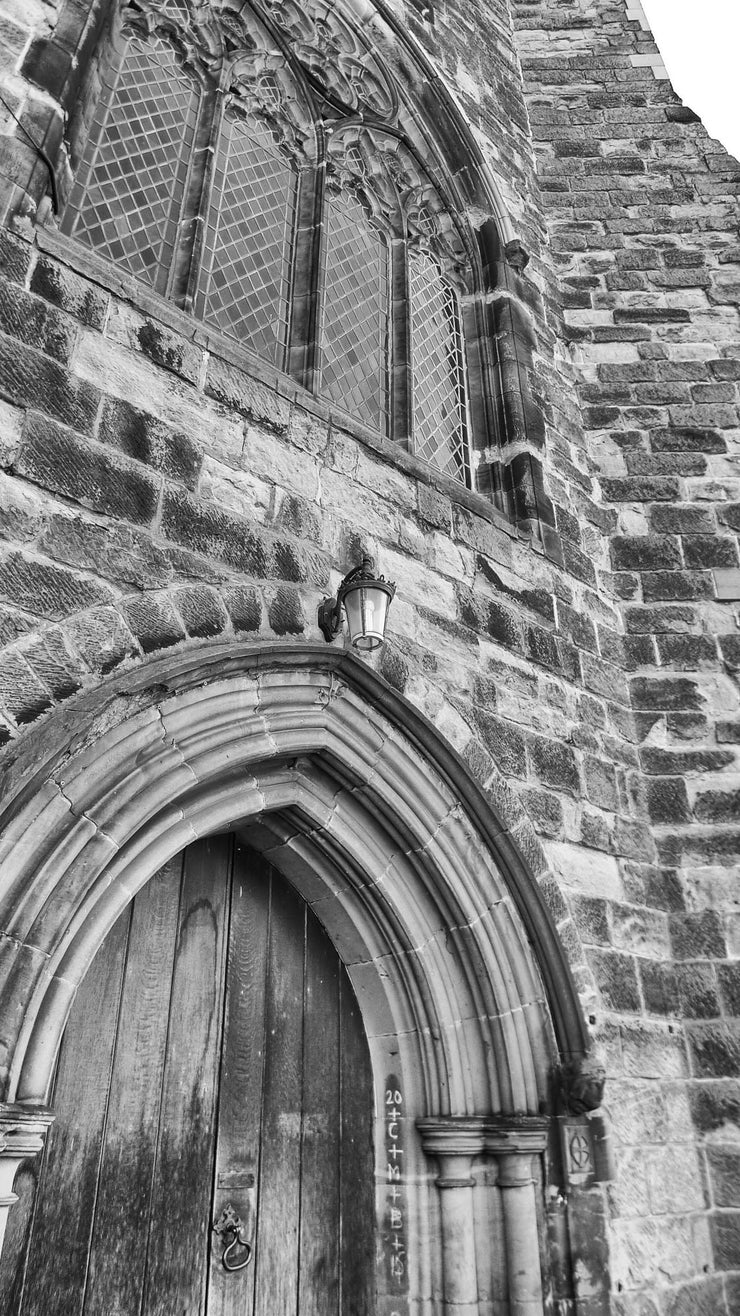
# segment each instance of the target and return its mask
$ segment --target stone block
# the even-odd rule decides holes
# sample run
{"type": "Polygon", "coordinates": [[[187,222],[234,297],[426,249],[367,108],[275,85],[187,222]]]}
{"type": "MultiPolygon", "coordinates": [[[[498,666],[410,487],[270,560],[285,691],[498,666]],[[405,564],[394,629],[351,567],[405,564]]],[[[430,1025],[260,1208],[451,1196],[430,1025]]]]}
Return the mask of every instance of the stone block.
{"type": "Polygon", "coordinates": [[[83,682],[85,674],[78,658],[72,654],[62,631],[52,627],[45,631],[36,639],[23,649],[23,656],[30,667],[51,693],[56,701],[66,699],[79,690],[83,682]]]}
{"type": "Polygon", "coordinates": [[[185,638],[185,633],[181,623],[174,613],[170,600],[166,595],[147,595],[142,598],[126,602],[123,607],[124,614],[129,627],[141,646],[144,653],[149,653],[172,646],[185,638]]]}
{"type": "Polygon", "coordinates": [[[646,603],[674,600],[696,600],[709,599],[713,597],[712,575],[708,571],[690,570],[663,572],[647,572],[643,574],[642,581],[643,597],[646,603]]]}
{"type": "Polygon", "coordinates": [[[740,789],[726,791],[714,790],[700,792],[696,797],[694,805],[694,812],[698,821],[705,823],[711,823],[736,822],[740,821],[740,789]]]}
{"type": "Polygon", "coordinates": [[[228,616],[223,603],[215,590],[202,586],[194,586],[189,588],[176,591],[174,598],[175,605],[189,636],[196,638],[204,638],[221,634],[228,623],[228,616]]]}
{"type": "Polygon", "coordinates": [[[162,533],[169,539],[194,552],[218,559],[249,576],[264,579],[268,574],[268,546],[264,538],[258,531],[239,519],[210,505],[200,503],[183,492],[168,489],[164,495],[161,525],[162,533]]]}
{"type": "Polygon", "coordinates": [[[157,418],[120,399],[107,398],[104,403],[98,431],[98,439],[134,459],[191,488],[195,487],[203,459],[199,446],[188,435],[176,431],[157,418]]]}
{"type": "Polygon", "coordinates": [[[0,331],[13,339],[38,349],[49,357],[64,364],[69,361],[74,340],[73,324],[55,309],[49,307],[40,299],[31,295],[16,285],[0,278],[0,331]]]}
{"type": "Polygon", "coordinates": [[[717,599],[733,601],[740,600],[740,568],[715,568],[712,573],[717,599]]]}
{"type": "Polygon", "coordinates": [[[680,542],[676,535],[668,535],[649,534],[640,536],[616,536],[611,543],[612,563],[614,570],[652,570],[672,568],[681,568],[683,564],[681,555],[680,542]]]}
{"type": "Polygon", "coordinates": [[[236,586],[223,591],[223,598],[235,631],[240,632],[254,632],[260,630],[262,621],[262,603],[261,596],[255,589],[243,586],[236,586]]]}
{"type": "Polygon", "coordinates": [[[104,325],[109,299],[107,294],[92,285],[88,281],[47,256],[40,255],[34,267],[30,282],[31,291],[52,305],[69,314],[90,328],[101,329],[104,325]]]}
{"type": "Polygon", "coordinates": [[[208,363],[205,390],[208,395],[234,409],[254,422],[282,434],[287,432],[290,416],[290,403],[273,390],[243,371],[213,356],[208,363]]]}
{"type": "Polygon", "coordinates": [[[275,591],[274,596],[268,601],[268,623],[276,635],[298,635],[304,632],[306,623],[300,596],[297,590],[287,585],[282,585],[275,591]]]}
{"type": "Polygon", "coordinates": [[[646,799],[649,815],[652,822],[658,824],[689,822],[691,818],[691,813],[685,781],[680,777],[662,778],[650,781],[646,784],[646,799]]]}
{"type": "Polygon", "coordinates": [[[723,1011],[728,1016],[740,1017],[740,963],[717,964],[717,974],[723,1011]]]}
{"type": "Polygon", "coordinates": [[[691,1024],[687,1029],[687,1037],[692,1073],[695,1077],[707,1079],[740,1077],[740,1022],[736,1021],[715,1023],[691,1024]]]}
{"type": "Polygon", "coordinates": [[[726,947],[722,920],[716,910],[705,910],[698,913],[679,913],[671,915],[670,922],[671,943],[676,960],[714,959],[724,958],[726,954],[726,947]]]}
{"type": "Polygon", "coordinates": [[[710,1218],[710,1232],[715,1262],[718,1269],[723,1270],[740,1270],[740,1210],[726,1210],[715,1212],[710,1218]]]}
{"type": "Polygon", "coordinates": [[[727,1208],[740,1207],[740,1146],[714,1145],[710,1144],[705,1148],[712,1199],[714,1206],[727,1208]]]}
{"type": "Polygon", "coordinates": [[[125,625],[119,613],[114,608],[97,608],[71,619],[66,626],[75,647],[91,670],[103,675],[111,671],[126,659],[137,654],[137,646],[131,633],[125,625]]]}
{"type": "Polygon", "coordinates": [[[45,559],[16,552],[0,553],[0,597],[34,615],[51,620],[59,620],[93,605],[111,601],[112,592],[102,584],[77,575],[45,559]]]}
{"type": "Polygon", "coordinates": [[[159,481],[133,464],[115,457],[104,448],[89,443],[41,416],[30,414],[25,425],[22,443],[15,460],[16,470],[51,490],[108,515],[139,524],[151,522],[157,509],[159,494],[159,481]]]}
{"type": "Polygon", "coordinates": [[[529,736],[527,743],[530,763],[533,775],[544,784],[573,795],[578,795],[580,788],[580,778],[577,760],[573,750],[557,741],[534,736],[529,736]]]}
{"type": "Polygon", "coordinates": [[[90,433],[93,429],[99,401],[99,392],[93,385],[70,374],[62,365],[27,346],[5,338],[0,338],[0,393],[10,401],[34,409],[82,433],[90,433]]]}
{"type": "Polygon", "coordinates": [[[681,677],[653,678],[635,677],[630,680],[630,690],[634,707],[640,709],[648,709],[660,711],[685,710],[699,709],[702,705],[701,693],[696,681],[681,677]]]}
{"type": "Polygon", "coordinates": [[[51,707],[53,701],[48,689],[38,678],[21,655],[13,652],[7,652],[0,657],[0,705],[19,726],[32,722],[51,707]]]}
{"type": "Polygon", "coordinates": [[[657,648],[661,666],[674,666],[684,671],[705,667],[717,667],[717,642],[714,636],[706,636],[661,634],[656,637],[657,648]]]}
{"type": "Polygon", "coordinates": [[[605,1008],[620,1013],[642,1013],[642,1005],[635,961],[630,955],[614,951],[589,949],[586,957],[591,968],[605,1008]]]}

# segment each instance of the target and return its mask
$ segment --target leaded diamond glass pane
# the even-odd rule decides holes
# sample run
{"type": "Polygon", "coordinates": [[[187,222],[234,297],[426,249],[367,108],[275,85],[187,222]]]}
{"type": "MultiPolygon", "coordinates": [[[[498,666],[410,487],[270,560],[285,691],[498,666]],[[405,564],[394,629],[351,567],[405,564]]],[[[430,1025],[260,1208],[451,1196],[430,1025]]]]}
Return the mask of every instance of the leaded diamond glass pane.
{"type": "Polygon", "coordinates": [[[268,129],[257,120],[246,121],[227,117],[223,124],[215,170],[212,200],[205,237],[204,266],[197,309],[206,321],[246,343],[274,364],[280,365],[287,332],[291,250],[297,183],[297,173],[276,145],[268,129]]]}
{"type": "Polygon", "coordinates": [[[199,101],[197,88],[178,66],[172,47],[160,40],[130,40],[107,113],[101,106],[102,128],[91,132],[89,158],[82,163],[63,228],[147,284],[163,289],[173,252],[199,101]]]}
{"type": "Polygon", "coordinates": [[[323,392],[348,412],[383,432],[387,430],[388,396],[389,290],[389,256],[387,244],[379,233],[372,229],[360,204],[345,193],[338,197],[330,197],[327,206],[327,242],[323,344],[323,392]]]}
{"type": "Polygon", "coordinates": [[[411,311],[411,344],[413,395],[413,445],[416,452],[446,474],[468,482],[467,421],[464,357],[457,297],[434,260],[424,253],[411,255],[409,259],[409,280],[411,311]]]}

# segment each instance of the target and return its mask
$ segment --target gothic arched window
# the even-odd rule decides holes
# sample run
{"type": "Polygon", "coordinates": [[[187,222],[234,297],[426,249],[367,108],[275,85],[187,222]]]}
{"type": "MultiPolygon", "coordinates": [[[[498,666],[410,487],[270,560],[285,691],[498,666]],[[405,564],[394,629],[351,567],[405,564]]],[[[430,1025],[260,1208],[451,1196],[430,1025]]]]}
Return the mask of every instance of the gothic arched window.
{"type": "Polygon", "coordinates": [[[399,101],[388,71],[324,0],[315,0],[311,9],[326,9],[325,17],[309,16],[291,0],[255,0],[261,15],[244,5],[238,14],[183,0],[150,0],[145,9],[123,7],[62,229],[136,278],[293,377],[346,413],[416,453],[449,476],[474,485],[464,306],[475,292],[473,264],[460,229],[407,137],[398,128],[399,101]]]}

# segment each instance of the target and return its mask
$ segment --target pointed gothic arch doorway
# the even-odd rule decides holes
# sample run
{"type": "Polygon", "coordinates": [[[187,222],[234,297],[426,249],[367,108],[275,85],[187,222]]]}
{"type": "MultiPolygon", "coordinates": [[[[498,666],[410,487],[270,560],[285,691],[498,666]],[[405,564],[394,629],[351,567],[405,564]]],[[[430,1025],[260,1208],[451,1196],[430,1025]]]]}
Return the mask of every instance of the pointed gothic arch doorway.
{"type": "Polygon", "coordinates": [[[0,976],[0,1008],[5,1027],[1,1167],[9,1190],[15,1166],[41,1146],[59,1043],[75,994],[108,931],[160,868],[195,840],[233,830],[282,874],[315,913],[343,963],[362,1014],[373,1074],[375,1179],[373,1229],[377,1315],[541,1316],[546,1306],[546,1146],[556,1141],[551,1075],[559,1057],[583,1054],[584,1028],[575,988],[547,909],[510,836],[454,752],[428,721],[355,659],[309,646],[241,646],[230,643],[151,663],[110,683],[54,737],[49,723],[34,755],[21,760],[0,827],[0,857],[6,878],[0,897],[11,952],[0,976]]]}
{"type": "Polygon", "coordinates": [[[198,841],[168,862],[141,890],[110,931],[81,984],[62,1041],[51,1101],[57,1118],[47,1143],[25,1249],[9,1282],[12,1316],[179,1316],[375,1316],[373,1088],[367,1043],[350,981],[327,935],[302,899],[269,864],[228,835],[198,841]]]}

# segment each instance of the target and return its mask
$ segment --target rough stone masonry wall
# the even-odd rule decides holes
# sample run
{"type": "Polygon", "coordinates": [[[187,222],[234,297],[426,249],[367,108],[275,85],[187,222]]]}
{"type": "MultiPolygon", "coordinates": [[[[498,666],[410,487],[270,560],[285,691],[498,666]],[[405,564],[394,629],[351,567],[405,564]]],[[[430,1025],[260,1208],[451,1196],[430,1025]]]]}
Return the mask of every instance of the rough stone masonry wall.
{"type": "MultiPolygon", "coordinates": [[[[654,812],[660,798],[699,810],[693,832],[705,843],[702,809],[720,807],[715,781],[695,774],[734,765],[737,751],[705,730],[708,691],[729,728],[732,693],[712,640],[710,673],[656,680],[646,663],[685,665],[681,644],[704,664],[712,619],[733,606],[658,599],[625,599],[624,588],[655,590],[661,575],[710,583],[712,563],[693,566],[684,555],[719,543],[712,506],[702,499],[689,509],[699,522],[680,521],[707,463],[727,460],[700,449],[726,442],[728,432],[701,411],[726,402],[690,390],[732,386],[730,357],[716,330],[737,312],[711,304],[697,277],[723,281],[719,253],[730,246],[699,223],[730,222],[728,203],[678,195],[668,147],[686,162],[688,141],[707,142],[651,71],[630,61],[647,39],[620,6],[517,6],[517,24],[540,160],[540,196],[507,5],[437,7],[434,29],[410,12],[409,24],[459,94],[533,258],[525,276],[499,295],[532,353],[527,441],[540,447],[557,521],[538,541],[520,537],[475,499],[307,398],[235,349],[55,237],[46,206],[39,228],[22,177],[29,156],[10,117],[0,155],[9,225],[1,234],[0,309],[0,693],[4,780],[10,780],[29,729],[58,735],[54,711],[147,655],[237,633],[276,644],[301,637],[319,642],[315,605],[365,547],[400,587],[379,669],[458,747],[523,849],[549,900],[609,1071],[609,1101],[620,1176],[608,1202],[594,1189],[594,1211],[610,1210],[615,1309],[636,1314],[732,1310],[733,1233],[731,1140],[740,1102],[737,1083],[716,1073],[740,1048],[726,1021],[738,989],[724,941],[732,893],[726,867],[704,860],[681,871],[664,847],[683,831],[654,812]],[[646,575],[608,554],[616,530],[615,553],[676,552],[646,575]],[[605,476],[633,480],[624,512],[615,505],[625,490],[597,482],[593,460],[626,463],[605,476]],[[583,428],[568,345],[593,357],[583,380],[583,428]],[[687,453],[666,446],[684,434],[709,434],[687,453]],[[675,207],[689,206],[689,240],[675,229],[675,207]],[[637,234],[623,231],[626,204],[640,211],[637,234]],[[667,379],[661,349],[688,374],[667,379]],[[651,743],[635,745],[631,698],[639,703],[638,731],[651,743]],[[628,181],[617,191],[604,186],[616,165],[628,181]],[[661,419],[641,427],[625,405],[661,419]],[[670,263],[687,249],[706,265],[670,263]],[[686,390],[661,403],[649,388],[686,390]],[[700,408],[700,423],[670,411],[700,408]],[[645,380],[619,375],[626,368],[649,371],[645,380]],[[652,237],[660,212],[665,244],[652,237]],[[684,629],[651,634],[661,621],[684,629]]],[[[1,93],[51,150],[62,123],[53,102],[24,76],[32,43],[55,33],[56,10],[8,0],[0,33],[1,93]]],[[[601,1258],[586,1248],[582,1266],[595,1290],[606,1284],[601,1258]]],[[[696,156],[702,187],[717,176],[696,156]]]]}
{"type": "Polygon", "coordinates": [[[609,1022],[601,1034],[612,1077],[609,1097],[617,1155],[612,1281],[622,1293],[614,1310],[641,1315],[740,1312],[740,854],[739,562],[740,496],[738,382],[740,375],[738,200],[740,168],[674,95],[638,6],[615,0],[562,4],[516,3],[514,8],[547,227],[562,283],[564,332],[578,375],[585,453],[598,482],[604,515],[614,515],[610,580],[624,620],[624,651],[641,773],[639,792],[656,848],[621,866],[611,890],[595,871],[581,931],[588,944],[620,947],[625,968],[617,994],[606,992],[624,1023],[609,1022]]]}

